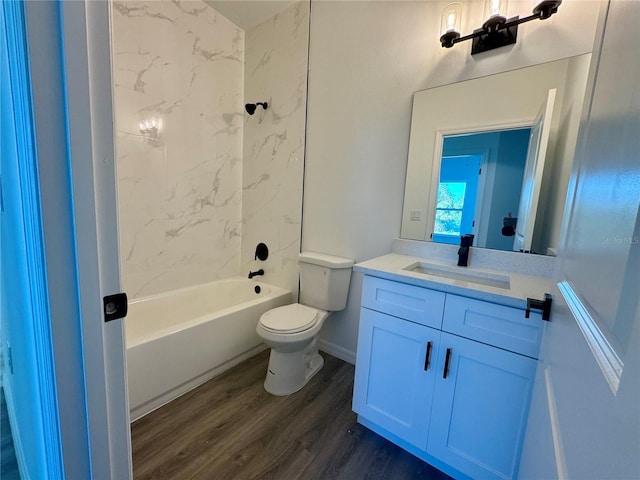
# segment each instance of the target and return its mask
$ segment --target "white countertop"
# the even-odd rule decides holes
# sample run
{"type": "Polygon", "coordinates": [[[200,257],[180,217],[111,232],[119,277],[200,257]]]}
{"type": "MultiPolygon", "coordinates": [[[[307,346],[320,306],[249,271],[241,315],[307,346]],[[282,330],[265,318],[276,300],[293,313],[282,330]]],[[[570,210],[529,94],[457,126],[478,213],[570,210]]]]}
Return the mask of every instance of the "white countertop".
{"type": "Polygon", "coordinates": [[[545,293],[551,291],[551,280],[544,277],[514,273],[503,270],[494,270],[486,268],[478,268],[471,265],[467,267],[457,267],[456,262],[446,262],[431,258],[423,258],[393,253],[355,264],[353,270],[369,275],[449,293],[501,304],[522,309],[526,308],[527,297],[542,300],[545,293]],[[436,275],[414,272],[402,269],[418,262],[424,262],[451,270],[460,269],[460,273],[499,275],[509,277],[510,288],[503,288],[480,284],[470,281],[448,278],[436,275]]]}

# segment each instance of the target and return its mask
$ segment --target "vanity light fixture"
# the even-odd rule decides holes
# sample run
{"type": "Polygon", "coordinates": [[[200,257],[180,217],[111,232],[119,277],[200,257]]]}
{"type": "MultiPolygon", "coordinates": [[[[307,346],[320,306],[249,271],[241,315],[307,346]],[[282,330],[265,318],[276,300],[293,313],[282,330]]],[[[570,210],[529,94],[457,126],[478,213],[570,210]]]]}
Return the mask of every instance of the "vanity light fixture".
{"type": "Polygon", "coordinates": [[[562,0],[543,0],[533,8],[532,15],[522,18],[516,16],[506,19],[507,0],[485,0],[485,21],[481,28],[475,30],[470,34],[461,37],[458,29],[449,26],[454,24],[451,19],[455,16],[461,17],[461,4],[449,4],[443,10],[441,22],[443,32],[440,38],[441,45],[445,48],[450,48],[455,44],[467,40],[472,40],[471,55],[516,43],[518,25],[537,19],[544,20],[550,17],[557,12],[562,0]],[[460,5],[459,14],[455,12],[454,5],[460,5]]]}

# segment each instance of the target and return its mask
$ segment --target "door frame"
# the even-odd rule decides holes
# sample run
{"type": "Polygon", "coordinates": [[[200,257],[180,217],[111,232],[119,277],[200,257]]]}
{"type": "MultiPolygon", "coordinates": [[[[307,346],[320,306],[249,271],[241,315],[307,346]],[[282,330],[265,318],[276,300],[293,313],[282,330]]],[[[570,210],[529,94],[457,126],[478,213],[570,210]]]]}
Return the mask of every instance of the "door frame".
{"type": "MultiPolygon", "coordinates": [[[[15,301],[24,305],[29,318],[17,317],[12,314],[2,322],[24,321],[22,328],[27,329],[31,348],[21,351],[21,358],[31,356],[32,363],[19,365],[20,376],[10,380],[21,382],[28,380],[34,385],[35,390],[31,392],[29,417],[38,438],[26,437],[42,450],[38,458],[27,458],[23,448],[23,437],[20,430],[21,423],[14,405],[15,400],[3,377],[3,384],[14,443],[16,458],[20,474],[29,477],[35,467],[37,473],[45,471],[50,479],[62,479],[62,454],[55,371],[52,332],[50,321],[48,282],[45,261],[42,214],[37,161],[37,153],[34,148],[33,109],[25,33],[26,29],[24,4],[20,2],[3,2],[0,6],[0,23],[3,27],[2,43],[3,66],[6,70],[0,83],[4,83],[1,103],[3,107],[3,137],[1,149],[8,147],[13,152],[3,154],[4,161],[16,162],[18,181],[8,207],[13,211],[5,213],[5,202],[0,183],[0,199],[2,214],[16,219],[18,229],[13,232],[5,231],[3,236],[12,235],[12,241],[19,244],[22,255],[16,260],[17,272],[12,269],[12,282],[18,282],[22,295],[18,298],[2,299],[15,307],[15,301]]],[[[8,348],[3,354],[3,359],[7,358],[2,375],[9,369],[9,374],[13,376],[13,354],[8,348]]]]}
{"type": "Polygon", "coordinates": [[[43,222],[56,375],[58,384],[58,400],[65,478],[132,478],[131,453],[123,323],[121,319],[104,323],[101,298],[120,291],[111,70],[110,27],[110,2],[56,0],[49,2],[25,2],[28,52],[30,62],[35,134],[41,183],[43,222]]]}

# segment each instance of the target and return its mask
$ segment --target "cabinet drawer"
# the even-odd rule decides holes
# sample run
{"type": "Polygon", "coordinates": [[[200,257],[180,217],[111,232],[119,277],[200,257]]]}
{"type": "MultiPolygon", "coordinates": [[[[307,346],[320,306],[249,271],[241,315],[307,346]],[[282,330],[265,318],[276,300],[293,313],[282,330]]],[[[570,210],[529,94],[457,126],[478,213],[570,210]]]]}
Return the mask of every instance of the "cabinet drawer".
{"type": "Polygon", "coordinates": [[[442,330],[537,359],[543,330],[543,322],[539,313],[531,312],[530,318],[525,318],[525,311],[514,308],[448,294],[446,300],[442,330]]]}
{"type": "Polygon", "coordinates": [[[442,324],[442,315],[444,310],[445,294],[440,292],[369,276],[365,276],[363,281],[362,300],[362,306],[377,311],[435,328],[440,329],[442,324]]]}

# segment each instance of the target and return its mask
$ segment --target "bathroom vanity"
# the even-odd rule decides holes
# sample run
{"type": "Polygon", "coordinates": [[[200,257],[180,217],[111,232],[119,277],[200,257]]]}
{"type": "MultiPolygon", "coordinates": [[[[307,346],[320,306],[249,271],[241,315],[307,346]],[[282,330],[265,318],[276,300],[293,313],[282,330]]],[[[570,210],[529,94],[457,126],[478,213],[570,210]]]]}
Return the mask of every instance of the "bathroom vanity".
{"type": "Polygon", "coordinates": [[[548,285],[548,278],[480,269],[466,269],[439,262],[402,255],[392,254],[355,265],[355,270],[364,273],[363,281],[353,406],[360,423],[433,465],[456,478],[492,478],[509,479],[517,476],[544,322],[540,312],[531,310],[526,318],[527,297],[543,297],[548,285]]]}

